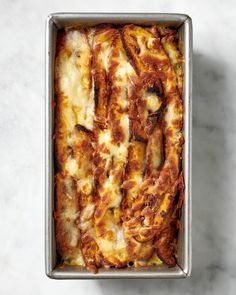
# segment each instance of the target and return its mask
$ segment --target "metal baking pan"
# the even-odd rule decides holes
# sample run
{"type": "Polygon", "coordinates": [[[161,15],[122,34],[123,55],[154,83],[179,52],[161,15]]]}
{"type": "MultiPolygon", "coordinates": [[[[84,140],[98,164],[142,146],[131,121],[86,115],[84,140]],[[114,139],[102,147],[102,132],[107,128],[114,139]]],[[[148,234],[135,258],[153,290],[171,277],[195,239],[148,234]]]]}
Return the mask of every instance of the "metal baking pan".
{"type": "Polygon", "coordinates": [[[185,278],[190,276],[191,270],[191,165],[191,154],[192,114],[191,108],[192,100],[192,22],[190,17],[184,14],[140,13],[135,14],[107,13],[53,13],[48,16],[46,26],[46,184],[45,223],[45,259],[46,275],[51,278],[56,279],[83,279],[124,278],[185,278]],[[164,265],[135,269],[100,269],[98,274],[93,274],[89,272],[84,268],[67,266],[61,268],[57,266],[57,259],[53,213],[54,207],[54,182],[53,147],[53,133],[54,117],[52,103],[54,96],[54,65],[57,30],[67,26],[71,26],[81,24],[90,26],[100,23],[125,24],[131,23],[143,25],[149,25],[162,23],[176,27],[179,31],[180,38],[183,47],[182,50],[185,60],[184,69],[184,90],[183,94],[184,108],[184,131],[185,142],[183,152],[183,170],[185,182],[185,198],[182,210],[182,229],[180,230],[178,244],[178,264],[173,268],[169,268],[164,265]]]}

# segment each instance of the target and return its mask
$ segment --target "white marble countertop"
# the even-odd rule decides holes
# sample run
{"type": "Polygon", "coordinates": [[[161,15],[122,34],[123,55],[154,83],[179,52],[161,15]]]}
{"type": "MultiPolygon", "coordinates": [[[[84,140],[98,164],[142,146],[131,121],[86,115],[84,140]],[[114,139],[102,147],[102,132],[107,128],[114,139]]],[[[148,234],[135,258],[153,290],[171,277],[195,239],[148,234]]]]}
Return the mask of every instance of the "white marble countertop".
{"type": "Polygon", "coordinates": [[[1,156],[0,165],[1,190],[0,205],[0,261],[1,265],[0,288],[0,295],[17,294],[85,294],[89,295],[110,294],[219,294],[236,294],[236,237],[235,232],[236,214],[235,182],[236,166],[236,95],[236,59],[235,55],[236,49],[236,2],[219,0],[177,1],[164,0],[160,1],[151,0],[99,1],[61,0],[53,1],[1,0],[0,5],[0,99],[0,152],[1,156]],[[45,19],[48,14],[57,11],[158,12],[177,12],[189,14],[193,18],[194,38],[194,67],[193,132],[193,269],[191,278],[184,280],[150,280],[70,281],[56,281],[48,279],[44,272],[44,73],[44,49],[45,19]]]}

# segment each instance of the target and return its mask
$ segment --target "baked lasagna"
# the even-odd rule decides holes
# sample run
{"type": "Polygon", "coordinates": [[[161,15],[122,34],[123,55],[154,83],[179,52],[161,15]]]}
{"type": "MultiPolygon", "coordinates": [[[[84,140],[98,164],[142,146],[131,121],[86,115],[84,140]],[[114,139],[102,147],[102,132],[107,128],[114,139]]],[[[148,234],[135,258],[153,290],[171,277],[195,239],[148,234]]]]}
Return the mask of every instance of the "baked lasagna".
{"type": "Polygon", "coordinates": [[[183,105],[182,101],[183,79],[183,58],[179,49],[178,34],[175,29],[158,25],[146,27],[130,24],[122,26],[104,24],[93,27],[77,27],[65,29],[58,34],[55,67],[55,129],[54,134],[55,146],[55,209],[54,216],[56,228],[56,238],[59,263],[63,265],[82,266],[95,273],[102,267],[109,268],[140,267],[163,264],[174,267],[177,260],[177,241],[184,187],[181,165],[183,140],[183,105]]]}

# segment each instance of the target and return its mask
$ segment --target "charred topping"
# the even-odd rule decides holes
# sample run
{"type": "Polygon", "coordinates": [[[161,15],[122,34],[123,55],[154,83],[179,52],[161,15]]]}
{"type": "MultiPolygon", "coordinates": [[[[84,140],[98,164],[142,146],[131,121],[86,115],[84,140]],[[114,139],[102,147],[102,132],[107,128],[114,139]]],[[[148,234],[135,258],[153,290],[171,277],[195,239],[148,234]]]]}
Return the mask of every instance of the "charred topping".
{"type": "Polygon", "coordinates": [[[82,131],[87,133],[91,133],[92,132],[85,127],[79,124],[76,124],[75,127],[78,131],[82,131]]]}

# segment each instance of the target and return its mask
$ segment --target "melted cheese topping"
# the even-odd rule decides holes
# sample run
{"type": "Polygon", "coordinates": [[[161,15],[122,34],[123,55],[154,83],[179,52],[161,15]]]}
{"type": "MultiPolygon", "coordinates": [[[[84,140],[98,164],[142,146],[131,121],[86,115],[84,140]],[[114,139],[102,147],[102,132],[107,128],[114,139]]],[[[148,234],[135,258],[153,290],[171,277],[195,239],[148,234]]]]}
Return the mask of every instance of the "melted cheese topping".
{"type": "Polygon", "coordinates": [[[171,30],[165,27],[159,25],[158,29],[160,33],[163,37],[161,40],[161,42],[164,48],[170,59],[170,61],[172,65],[176,75],[176,81],[180,92],[182,95],[183,87],[183,58],[179,50],[176,50],[177,44],[177,33],[175,30],[171,30]]]}
{"type": "Polygon", "coordinates": [[[146,99],[147,106],[147,110],[152,112],[153,113],[155,112],[160,108],[161,104],[161,99],[154,93],[149,93],[147,92],[144,97],[145,101],[146,99]]]}
{"type": "Polygon", "coordinates": [[[174,249],[177,217],[179,208],[175,199],[183,190],[183,182],[180,169],[180,163],[183,139],[182,130],[183,107],[181,97],[181,73],[177,68],[182,58],[173,40],[169,37],[170,31],[154,27],[146,28],[130,25],[118,29],[108,25],[85,29],[70,29],[58,36],[55,77],[56,109],[55,146],[57,168],[56,173],[56,205],[55,214],[57,249],[63,264],[85,266],[92,272],[96,272],[101,267],[114,267],[118,268],[132,265],[136,267],[158,265],[164,262],[170,266],[175,266],[175,253],[174,249]],[[161,35],[159,39],[158,29],[161,35]]]}
{"type": "Polygon", "coordinates": [[[114,265],[118,264],[123,265],[128,260],[126,245],[122,226],[120,224],[119,209],[123,196],[121,189],[123,172],[127,159],[129,139],[130,135],[129,130],[129,121],[127,95],[127,83],[130,75],[134,72],[124,55],[120,47],[121,41],[117,36],[111,47],[108,62],[108,68],[106,65],[107,60],[103,60],[104,68],[108,69],[112,69],[110,84],[111,84],[111,91],[109,105],[109,109],[112,114],[111,118],[108,114],[108,127],[105,129],[98,130],[97,151],[101,159],[100,169],[104,172],[104,178],[100,181],[98,190],[97,191],[100,198],[98,202],[98,206],[95,212],[95,226],[97,238],[96,239],[103,256],[110,264],[114,265]],[[116,65],[112,68],[113,63],[116,65]]]}
{"type": "Polygon", "coordinates": [[[74,176],[74,178],[77,174],[78,170],[78,165],[75,159],[71,158],[68,158],[65,164],[65,167],[67,171],[70,176],[74,176]]]}
{"type": "Polygon", "coordinates": [[[91,74],[89,70],[90,65],[91,53],[89,45],[85,34],[77,30],[73,30],[66,33],[65,48],[66,50],[60,54],[57,61],[58,65],[58,86],[62,94],[65,98],[65,104],[69,107],[64,110],[65,118],[68,123],[68,127],[71,131],[75,124],[79,124],[90,130],[93,128],[94,112],[94,105],[93,94],[91,84],[91,74]]]}

